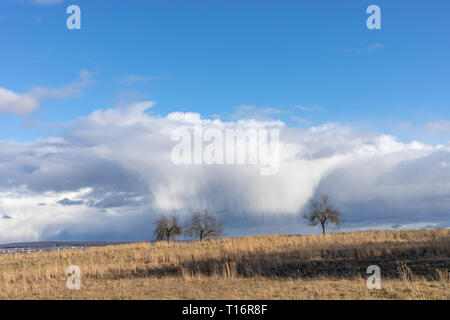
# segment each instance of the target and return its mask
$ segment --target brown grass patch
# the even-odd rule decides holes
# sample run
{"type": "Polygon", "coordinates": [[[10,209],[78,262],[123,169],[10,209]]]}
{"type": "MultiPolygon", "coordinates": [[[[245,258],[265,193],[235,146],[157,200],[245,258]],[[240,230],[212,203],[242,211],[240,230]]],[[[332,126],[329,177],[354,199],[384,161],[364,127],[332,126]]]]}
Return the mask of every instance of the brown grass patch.
{"type": "Polygon", "coordinates": [[[329,235],[295,236],[280,235],[217,239],[200,242],[184,243],[142,243],[92,248],[24,254],[0,255],[0,298],[5,299],[449,299],[450,243],[450,229],[435,230],[346,233],[329,235]],[[366,285],[366,268],[373,264],[380,266],[382,274],[382,290],[367,290],[366,285]],[[77,265],[81,268],[82,290],[68,290],[65,285],[67,277],[65,270],[70,265],[77,265]]]}

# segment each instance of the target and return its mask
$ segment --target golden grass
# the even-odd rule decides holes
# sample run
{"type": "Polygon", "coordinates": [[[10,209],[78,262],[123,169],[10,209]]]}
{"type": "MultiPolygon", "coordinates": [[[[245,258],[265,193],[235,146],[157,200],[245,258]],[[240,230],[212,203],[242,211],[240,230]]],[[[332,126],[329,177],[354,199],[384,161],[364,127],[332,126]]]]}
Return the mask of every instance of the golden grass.
{"type": "Polygon", "coordinates": [[[286,236],[280,235],[217,239],[190,243],[140,243],[114,246],[23,254],[0,255],[0,299],[7,299],[450,299],[450,229],[412,231],[346,233],[321,236],[286,236]],[[382,273],[382,290],[368,290],[366,286],[366,268],[373,264],[379,265],[382,273]],[[80,290],[70,290],[66,288],[66,268],[70,265],[78,265],[81,270],[82,285],[80,290]]]}

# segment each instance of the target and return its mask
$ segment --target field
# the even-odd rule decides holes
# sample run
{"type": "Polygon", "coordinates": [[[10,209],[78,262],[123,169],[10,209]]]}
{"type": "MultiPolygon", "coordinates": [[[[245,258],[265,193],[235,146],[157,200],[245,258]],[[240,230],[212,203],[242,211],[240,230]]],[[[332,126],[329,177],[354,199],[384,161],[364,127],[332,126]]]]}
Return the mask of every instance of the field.
{"type": "Polygon", "coordinates": [[[80,249],[0,255],[0,299],[7,299],[450,299],[450,229],[435,230],[339,233],[330,235],[290,236],[279,235],[216,239],[199,242],[153,243],[142,243],[80,249]],[[81,290],[69,290],[66,286],[66,268],[71,265],[78,265],[81,271],[81,290]],[[366,268],[371,265],[378,265],[381,269],[381,289],[368,290],[366,284],[366,268]]]}

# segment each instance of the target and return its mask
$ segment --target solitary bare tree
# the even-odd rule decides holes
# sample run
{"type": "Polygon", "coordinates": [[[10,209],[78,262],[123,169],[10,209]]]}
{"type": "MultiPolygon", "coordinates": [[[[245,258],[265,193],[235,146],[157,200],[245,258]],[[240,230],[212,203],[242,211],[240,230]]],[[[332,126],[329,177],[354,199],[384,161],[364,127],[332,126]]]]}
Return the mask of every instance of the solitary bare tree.
{"type": "Polygon", "coordinates": [[[210,237],[217,237],[221,235],[223,230],[222,229],[224,222],[219,221],[216,217],[208,212],[208,210],[206,210],[202,213],[198,211],[192,215],[186,227],[186,235],[199,238],[199,240],[210,237]]]}
{"type": "Polygon", "coordinates": [[[175,238],[182,233],[182,228],[178,222],[178,218],[175,216],[167,217],[163,216],[159,218],[153,223],[155,224],[154,235],[157,240],[167,240],[167,242],[175,238]]]}
{"type": "Polygon", "coordinates": [[[316,226],[320,223],[322,227],[323,234],[327,233],[326,232],[326,226],[329,224],[340,225],[342,221],[342,213],[335,207],[331,203],[329,199],[328,195],[324,194],[318,199],[312,199],[309,212],[304,214],[303,217],[306,221],[308,225],[312,226],[316,226]]]}

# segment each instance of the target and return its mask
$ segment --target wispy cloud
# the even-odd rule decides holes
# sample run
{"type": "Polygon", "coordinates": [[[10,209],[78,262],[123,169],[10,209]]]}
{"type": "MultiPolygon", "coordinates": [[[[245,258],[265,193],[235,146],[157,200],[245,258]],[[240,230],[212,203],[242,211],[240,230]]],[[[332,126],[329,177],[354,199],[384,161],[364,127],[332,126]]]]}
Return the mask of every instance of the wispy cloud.
{"type": "Polygon", "coordinates": [[[324,109],[319,106],[315,106],[295,105],[288,108],[274,107],[269,106],[265,107],[260,107],[253,105],[242,105],[235,108],[234,113],[228,114],[214,115],[217,117],[221,117],[232,120],[243,119],[250,119],[264,121],[268,121],[290,119],[296,122],[301,123],[306,123],[310,121],[305,118],[295,114],[301,111],[302,113],[306,112],[323,111],[324,109]]]}
{"type": "Polygon", "coordinates": [[[63,2],[63,0],[31,0],[31,3],[39,5],[52,5],[59,4],[63,2]]]}
{"type": "Polygon", "coordinates": [[[163,80],[168,79],[171,77],[158,76],[146,75],[142,75],[131,74],[120,77],[117,82],[121,85],[130,85],[141,82],[145,82],[153,80],[163,80]]]}
{"type": "Polygon", "coordinates": [[[289,117],[295,122],[302,124],[306,124],[309,123],[309,120],[305,118],[297,116],[293,116],[289,117]]]}
{"type": "Polygon", "coordinates": [[[242,105],[237,107],[231,115],[231,119],[235,120],[238,119],[243,119],[266,120],[272,120],[275,118],[279,117],[283,114],[289,113],[289,111],[278,108],[272,107],[257,107],[253,105],[242,105]]]}
{"type": "Polygon", "coordinates": [[[64,86],[56,88],[34,87],[30,92],[30,94],[40,100],[45,99],[66,99],[72,97],[81,96],[83,89],[97,82],[92,78],[92,76],[88,70],[82,70],[79,76],[79,80],[76,81],[64,86]]]}
{"type": "Polygon", "coordinates": [[[441,120],[437,121],[429,122],[425,124],[425,128],[431,131],[435,131],[439,132],[450,133],[450,121],[446,120],[441,120]]]}
{"type": "Polygon", "coordinates": [[[377,44],[373,44],[368,47],[367,48],[362,51],[366,53],[373,51],[377,49],[384,48],[384,44],[380,43],[375,43],[377,44]]]}
{"type": "Polygon", "coordinates": [[[357,50],[348,48],[344,48],[343,47],[342,52],[350,54],[352,53],[356,54],[360,54],[369,53],[378,49],[384,48],[385,46],[384,44],[380,43],[375,43],[363,49],[359,49],[357,50]]]}
{"type": "Polygon", "coordinates": [[[323,111],[323,107],[317,106],[311,106],[299,105],[295,105],[294,108],[303,111],[323,111]]]}
{"type": "Polygon", "coordinates": [[[404,121],[399,123],[398,122],[396,129],[398,132],[402,132],[411,130],[412,128],[412,123],[409,121],[404,121]]]}
{"type": "Polygon", "coordinates": [[[17,93],[2,87],[0,87],[0,113],[6,113],[19,115],[23,115],[31,112],[39,108],[39,103],[38,99],[27,93],[23,94],[17,93]]]}
{"type": "Polygon", "coordinates": [[[33,88],[27,93],[17,93],[3,87],[0,87],[0,112],[19,115],[25,115],[40,108],[41,101],[48,99],[65,99],[82,95],[83,89],[86,87],[95,83],[90,73],[86,70],[82,70],[78,80],[62,87],[54,88],[37,87],[33,88]]]}

